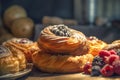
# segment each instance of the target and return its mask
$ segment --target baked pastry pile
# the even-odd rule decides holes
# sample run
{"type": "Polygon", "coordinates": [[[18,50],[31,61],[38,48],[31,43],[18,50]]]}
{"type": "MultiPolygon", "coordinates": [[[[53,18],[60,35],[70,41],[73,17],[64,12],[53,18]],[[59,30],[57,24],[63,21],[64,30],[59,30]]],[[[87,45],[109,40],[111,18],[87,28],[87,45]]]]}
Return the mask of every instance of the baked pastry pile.
{"type": "MultiPolygon", "coordinates": [[[[62,25],[53,25],[55,26],[51,26],[47,27],[41,31],[41,34],[38,40],[38,44],[41,46],[39,46],[40,48],[45,50],[45,51],[57,54],[61,53],[64,54],[73,54],[74,56],[74,52],[78,49],[80,50],[80,53],[78,54],[77,55],[79,55],[88,53],[89,49],[89,48],[86,37],[82,32],[66,27],[68,26],[62,25]]],[[[76,55],[76,52],[75,54],[76,55]]]]}
{"type": "Polygon", "coordinates": [[[19,52],[15,53],[10,51],[7,47],[3,46],[0,46],[0,75],[2,75],[10,73],[14,73],[24,70],[26,67],[26,59],[23,53],[19,52]]]}
{"type": "Polygon", "coordinates": [[[68,26],[62,25],[52,25],[54,26],[49,26],[43,29],[41,32],[40,36],[37,41],[40,48],[40,50],[32,55],[33,62],[36,67],[42,71],[46,72],[55,73],[68,73],[81,72],[83,71],[83,67],[87,62],[91,62],[94,56],[92,54],[88,54],[89,52],[89,44],[85,35],[81,32],[67,27],[68,26]]]}
{"type": "Polygon", "coordinates": [[[38,39],[37,42],[34,42],[28,39],[24,38],[13,38],[3,43],[1,47],[0,45],[0,75],[6,74],[8,73],[17,72],[25,69],[26,67],[26,63],[29,62],[33,62],[33,63],[36,67],[42,71],[46,72],[55,73],[69,73],[82,72],[83,70],[84,65],[88,62],[92,62],[93,58],[98,54],[101,49],[107,45],[105,42],[100,40],[93,36],[88,38],[81,32],[70,28],[68,26],[60,24],[61,25],[55,25],[46,27],[42,30],[38,39]]]}
{"type": "Polygon", "coordinates": [[[18,53],[22,53],[26,55],[25,56],[27,60],[27,62],[32,62],[32,57],[31,59],[32,53],[33,53],[39,49],[36,42],[34,42],[26,38],[13,38],[3,43],[3,45],[10,49],[11,51],[12,52],[16,54],[18,53]]]}

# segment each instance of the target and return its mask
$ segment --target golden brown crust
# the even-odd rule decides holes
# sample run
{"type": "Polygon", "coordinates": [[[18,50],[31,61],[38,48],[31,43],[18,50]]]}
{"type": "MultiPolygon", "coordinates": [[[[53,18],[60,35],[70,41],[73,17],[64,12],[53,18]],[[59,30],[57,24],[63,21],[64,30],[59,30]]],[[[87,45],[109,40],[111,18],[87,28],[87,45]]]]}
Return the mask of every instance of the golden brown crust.
{"type": "Polygon", "coordinates": [[[7,73],[12,73],[19,72],[19,65],[20,65],[18,60],[16,59],[18,58],[14,58],[12,55],[7,57],[1,58],[0,59],[0,75],[9,74],[7,73]]]}
{"type": "Polygon", "coordinates": [[[120,43],[120,40],[116,40],[112,42],[112,44],[119,43],[120,43]]]}
{"type": "Polygon", "coordinates": [[[64,55],[55,55],[49,54],[41,50],[37,52],[35,52],[32,56],[33,62],[36,67],[42,71],[46,72],[55,73],[68,73],[81,72],[83,71],[83,67],[86,63],[87,62],[91,62],[93,59],[93,55],[91,54],[87,54],[79,56],[64,55]]]}
{"type": "Polygon", "coordinates": [[[79,53],[79,55],[84,54],[87,52],[88,52],[89,49],[87,44],[87,40],[84,34],[83,33],[69,28],[70,32],[71,30],[72,35],[69,37],[61,36],[57,36],[53,33],[51,32],[51,28],[54,26],[49,26],[47,27],[41,31],[41,34],[38,40],[38,45],[39,43],[40,48],[44,49],[46,51],[53,53],[62,53],[67,54],[74,53],[74,51],[76,51],[78,49],[82,50],[84,52],[79,53]],[[86,46],[86,48],[83,48],[83,46],[86,46]]]}
{"type": "Polygon", "coordinates": [[[107,43],[101,40],[100,40],[93,36],[90,36],[88,39],[89,47],[90,45],[89,53],[95,56],[98,55],[99,51],[102,50],[106,45],[107,47],[107,43]]]}
{"type": "Polygon", "coordinates": [[[32,54],[33,53],[38,50],[38,48],[37,43],[35,43],[27,39],[23,38],[14,38],[12,39],[7,41],[3,43],[3,45],[8,47],[12,52],[13,50],[13,53],[19,53],[17,52],[24,53],[26,58],[28,62],[32,62],[31,56],[32,54]],[[23,40],[23,42],[19,42],[22,41],[23,40]]]}
{"type": "Polygon", "coordinates": [[[19,62],[19,70],[24,70],[26,67],[26,60],[25,56],[23,52],[14,47],[9,47],[9,48],[12,53],[15,59],[16,58],[19,62]]]}
{"type": "Polygon", "coordinates": [[[114,41],[110,44],[109,44],[102,49],[108,50],[110,50],[114,49],[115,50],[120,49],[120,40],[116,40],[114,41]]]}
{"type": "Polygon", "coordinates": [[[26,61],[25,57],[23,53],[20,53],[20,51],[16,52],[14,51],[15,49],[14,47],[11,52],[7,47],[3,46],[0,46],[1,53],[0,54],[3,54],[2,56],[0,55],[0,75],[2,75],[10,73],[15,73],[25,69],[26,67],[26,61]]]}

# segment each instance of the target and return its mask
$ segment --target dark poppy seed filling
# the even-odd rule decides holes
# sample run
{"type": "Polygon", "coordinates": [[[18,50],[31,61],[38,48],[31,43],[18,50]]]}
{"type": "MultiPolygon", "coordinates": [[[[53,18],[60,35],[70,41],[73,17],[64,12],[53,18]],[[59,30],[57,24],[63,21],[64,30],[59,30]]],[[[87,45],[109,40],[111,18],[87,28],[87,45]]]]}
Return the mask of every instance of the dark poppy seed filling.
{"type": "Polygon", "coordinates": [[[55,34],[57,36],[63,36],[70,37],[71,35],[71,33],[68,27],[64,25],[54,25],[51,30],[51,32],[55,34]]]}

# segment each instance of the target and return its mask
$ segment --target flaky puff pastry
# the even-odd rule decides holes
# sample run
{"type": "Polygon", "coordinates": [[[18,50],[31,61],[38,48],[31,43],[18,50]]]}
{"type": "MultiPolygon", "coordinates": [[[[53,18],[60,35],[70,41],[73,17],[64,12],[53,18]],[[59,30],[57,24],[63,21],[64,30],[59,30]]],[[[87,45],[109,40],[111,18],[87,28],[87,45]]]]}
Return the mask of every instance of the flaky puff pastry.
{"type": "Polygon", "coordinates": [[[46,51],[50,52],[54,54],[57,53],[57,54],[60,53],[65,54],[69,54],[71,53],[72,55],[76,55],[75,50],[76,51],[77,50],[81,50],[81,53],[77,54],[77,55],[86,54],[89,50],[89,46],[88,46],[86,37],[82,32],[69,28],[68,28],[71,34],[71,35],[70,37],[62,36],[58,36],[51,31],[53,27],[58,26],[60,25],[52,25],[54,26],[49,26],[45,28],[41,31],[40,37],[38,39],[38,43],[40,48],[44,49],[46,51]]]}
{"type": "Polygon", "coordinates": [[[65,55],[55,55],[47,53],[41,50],[37,52],[32,55],[33,62],[36,67],[42,71],[46,72],[55,73],[69,73],[82,72],[83,70],[83,66],[88,62],[92,62],[93,58],[93,55],[91,54],[87,54],[79,56],[65,55]]]}
{"type": "Polygon", "coordinates": [[[106,45],[107,47],[107,43],[101,40],[100,40],[94,36],[90,36],[89,38],[88,36],[88,41],[90,49],[89,47],[89,53],[95,56],[98,55],[99,51],[102,50],[106,45]]]}
{"type": "Polygon", "coordinates": [[[112,49],[116,50],[120,49],[120,40],[116,40],[114,41],[110,44],[109,44],[102,49],[108,50],[112,50],[112,49]]]}
{"type": "Polygon", "coordinates": [[[3,43],[3,45],[9,48],[12,52],[13,53],[17,53],[15,54],[20,53],[24,53],[27,60],[27,62],[32,62],[32,58],[31,57],[32,53],[33,53],[39,49],[37,45],[37,43],[25,38],[13,38],[3,43]]]}
{"type": "Polygon", "coordinates": [[[4,46],[0,46],[0,75],[3,75],[11,73],[15,73],[23,70],[26,69],[26,59],[24,55],[25,54],[19,53],[21,52],[16,53],[12,53],[8,48],[4,46]]]}

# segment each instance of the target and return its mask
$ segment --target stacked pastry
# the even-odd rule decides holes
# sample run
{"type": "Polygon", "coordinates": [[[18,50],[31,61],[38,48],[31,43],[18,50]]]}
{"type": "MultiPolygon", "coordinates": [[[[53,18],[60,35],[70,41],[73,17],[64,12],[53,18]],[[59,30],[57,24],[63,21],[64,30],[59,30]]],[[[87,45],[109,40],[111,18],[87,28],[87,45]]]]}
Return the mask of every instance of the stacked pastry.
{"type": "Polygon", "coordinates": [[[32,57],[31,59],[32,53],[35,53],[33,52],[38,51],[39,47],[38,49],[37,43],[35,43],[29,40],[30,39],[22,38],[15,38],[11,39],[3,43],[0,47],[0,75],[6,75],[4,74],[14,73],[25,70],[28,62],[32,62],[32,57]]]}
{"type": "Polygon", "coordinates": [[[38,50],[38,48],[37,43],[30,40],[26,38],[13,38],[3,43],[3,45],[10,49],[11,51],[12,52],[16,54],[21,53],[23,53],[25,56],[27,60],[27,62],[32,62],[32,58],[31,57],[34,52],[38,50]]]}
{"type": "Polygon", "coordinates": [[[67,73],[82,72],[83,70],[84,65],[88,62],[92,62],[93,59],[95,55],[97,55],[100,50],[105,46],[107,45],[106,43],[94,37],[85,38],[87,37],[81,32],[67,27],[68,26],[62,25],[52,25],[54,26],[49,26],[44,28],[41,32],[40,37],[39,37],[37,42],[34,42],[28,39],[24,38],[13,38],[3,43],[1,47],[0,45],[0,75],[2,75],[10,73],[15,73],[23,70],[26,69],[27,63],[29,62],[33,62],[33,63],[36,67],[42,71],[46,72],[55,73],[67,73]]]}
{"type": "Polygon", "coordinates": [[[12,53],[8,48],[4,46],[0,46],[0,75],[2,75],[10,73],[14,73],[24,70],[26,67],[26,60],[24,54],[20,53],[22,52],[16,53],[12,53]]]}
{"type": "Polygon", "coordinates": [[[91,62],[94,56],[92,54],[88,54],[90,50],[90,45],[89,47],[90,40],[88,43],[88,40],[85,35],[81,32],[67,27],[68,26],[62,25],[52,25],[54,26],[49,26],[43,29],[41,32],[40,36],[37,41],[40,49],[39,51],[34,53],[32,56],[33,62],[36,67],[42,71],[46,72],[55,73],[68,73],[81,72],[83,71],[83,67],[87,62],[91,62]]]}

